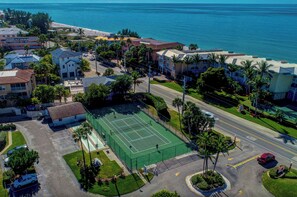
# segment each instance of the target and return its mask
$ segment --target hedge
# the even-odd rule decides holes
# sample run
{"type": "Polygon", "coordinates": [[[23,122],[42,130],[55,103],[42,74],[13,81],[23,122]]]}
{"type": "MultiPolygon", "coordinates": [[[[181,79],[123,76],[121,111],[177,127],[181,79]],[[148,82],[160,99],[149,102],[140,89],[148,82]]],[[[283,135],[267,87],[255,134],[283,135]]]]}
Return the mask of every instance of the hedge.
{"type": "Polygon", "coordinates": [[[167,110],[167,105],[163,98],[153,95],[149,93],[145,93],[144,95],[146,100],[146,102],[148,105],[152,105],[158,112],[161,112],[167,110]]]}
{"type": "Polygon", "coordinates": [[[10,124],[0,124],[0,131],[3,131],[16,130],[16,125],[12,123],[8,123],[10,124]]]}

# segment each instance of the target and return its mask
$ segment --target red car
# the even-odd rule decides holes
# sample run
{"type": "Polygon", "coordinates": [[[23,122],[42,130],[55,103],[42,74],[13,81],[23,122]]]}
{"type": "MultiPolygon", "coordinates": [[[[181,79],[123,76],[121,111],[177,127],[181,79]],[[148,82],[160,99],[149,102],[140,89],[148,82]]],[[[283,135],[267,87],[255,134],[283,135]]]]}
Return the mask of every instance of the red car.
{"type": "Polygon", "coordinates": [[[259,164],[264,164],[268,163],[272,161],[275,161],[275,156],[273,154],[269,153],[264,153],[259,157],[258,156],[257,160],[259,164]]]}

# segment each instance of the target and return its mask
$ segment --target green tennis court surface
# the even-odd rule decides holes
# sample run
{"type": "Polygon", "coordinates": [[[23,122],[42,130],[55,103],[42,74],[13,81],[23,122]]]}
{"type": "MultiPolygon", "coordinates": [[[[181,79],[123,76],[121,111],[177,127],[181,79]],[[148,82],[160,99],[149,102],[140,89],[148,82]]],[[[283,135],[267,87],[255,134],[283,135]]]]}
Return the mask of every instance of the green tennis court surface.
{"type": "Polygon", "coordinates": [[[140,107],[135,104],[127,104],[123,105],[120,105],[93,110],[86,116],[88,120],[117,155],[126,165],[129,169],[137,169],[147,165],[169,159],[182,154],[187,153],[192,150],[184,142],[141,110],[140,107]]]}

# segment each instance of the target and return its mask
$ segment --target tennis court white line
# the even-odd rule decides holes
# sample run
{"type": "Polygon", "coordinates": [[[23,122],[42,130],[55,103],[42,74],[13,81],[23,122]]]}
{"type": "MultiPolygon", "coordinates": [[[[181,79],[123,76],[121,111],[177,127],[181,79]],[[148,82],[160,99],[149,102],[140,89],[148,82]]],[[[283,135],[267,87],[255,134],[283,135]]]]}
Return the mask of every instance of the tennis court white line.
{"type": "MultiPolygon", "coordinates": [[[[128,140],[123,136],[134,149],[138,151],[136,152],[132,151],[130,147],[128,147],[128,145],[124,142],[123,141],[119,136],[118,138],[128,149],[129,150],[130,150],[135,153],[141,152],[139,150],[132,145],[129,141],[130,140],[128,140]]],[[[108,127],[108,128],[112,130],[110,126],[106,123],[104,122],[107,120],[107,119],[103,117],[103,118],[101,119],[106,120],[102,122],[108,127]]],[[[119,134],[122,136],[120,133],[119,134]]]]}
{"type": "MultiPolygon", "coordinates": [[[[133,130],[135,134],[136,133],[139,137],[140,138],[142,138],[142,136],[141,136],[136,132],[135,131],[130,125],[126,123],[127,122],[123,120],[124,123],[129,127],[133,129],[132,132],[133,130]]],[[[129,138],[132,140],[130,137],[129,138]]]]}
{"type": "Polygon", "coordinates": [[[151,137],[156,136],[154,135],[148,135],[150,136],[142,137],[139,139],[132,140],[129,142],[134,142],[145,139],[151,137]]]}
{"type": "Polygon", "coordinates": [[[122,118],[120,119],[118,118],[115,120],[109,122],[115,122],[119,121],[133,118],[134,117],[127,117],[126,118],[122,118]]]}
{"type": "MultiPolygon", "coordinates": [[[[150,132],[149,133],[153,134],[163,141],[163,143],[164,141],[166,146],[166,144],[170,144],[171,142],[171,141],[164,137],[165,138],[167,142],[166,142],[158,135],[157,135],[153,133],[150,133],[152,132],[148,129],[146,129],[150,132]]],[[[163,135],[162,135],[153,127],[152,126],[153,130],[154,130],[163,137],[163,135]]],[[[138,116],[138,114],[135,115],[139,118],[139,119],[143,121],[143,119],[142,118],[138,116]]],[[[134,118],[140,123],[141,125],[141,123],[138,119],[134,118]]],[[[155,121],[154,119],[153,121],[155,121]]]]}

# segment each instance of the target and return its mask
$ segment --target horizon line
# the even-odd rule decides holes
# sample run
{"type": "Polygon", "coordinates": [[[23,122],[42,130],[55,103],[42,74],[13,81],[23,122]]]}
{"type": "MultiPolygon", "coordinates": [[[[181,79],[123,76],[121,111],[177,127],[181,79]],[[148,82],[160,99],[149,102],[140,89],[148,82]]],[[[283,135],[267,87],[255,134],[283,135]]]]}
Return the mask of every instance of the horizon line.
{"type": "MultiPolygon", "coordinates": [[[[63,2],[59,3],[51,2],[27,2],[21,4],[207,4],[226,5],[297,5],[297,3],[250,3],[246,2],[242,3],[207,3],[199,2],[201,3],[189,2],[174,2],[176,3],[162,2],[155,3],[153,2],[140,3],[130,2],[63,2]]],[[[6,2],[4,3],[0,3],[1,4],[20,4],[20,2],[6,2]]]]}

